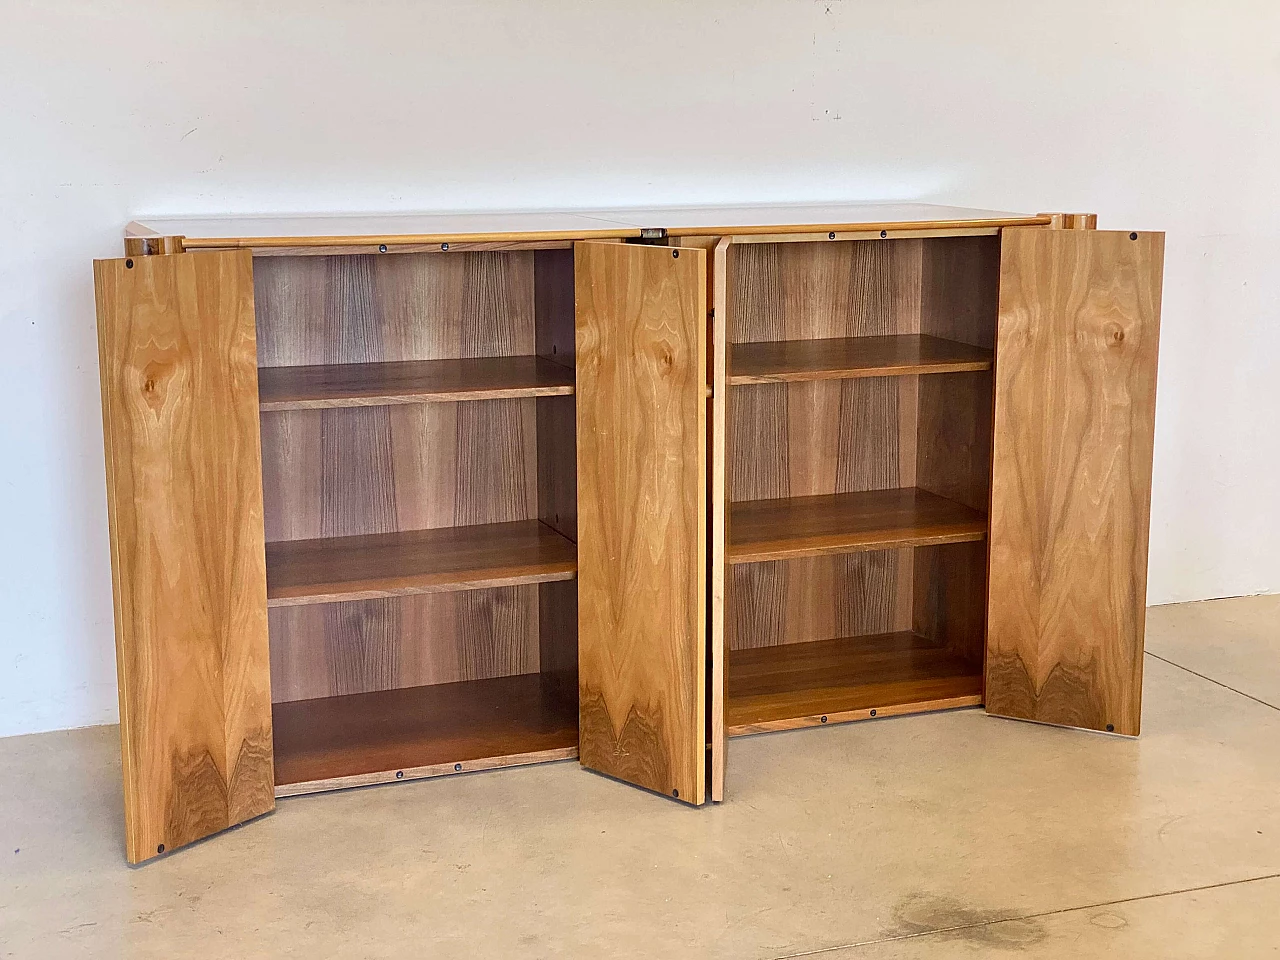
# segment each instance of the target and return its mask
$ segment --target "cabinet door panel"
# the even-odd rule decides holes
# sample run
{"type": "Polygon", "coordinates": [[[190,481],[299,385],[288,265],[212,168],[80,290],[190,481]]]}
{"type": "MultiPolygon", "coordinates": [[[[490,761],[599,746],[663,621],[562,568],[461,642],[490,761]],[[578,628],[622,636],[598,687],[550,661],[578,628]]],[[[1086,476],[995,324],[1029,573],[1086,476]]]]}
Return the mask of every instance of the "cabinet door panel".
{"type": "Polygon", "coordinates": [[[985,698],[989,714],[1137,735],[1140,728],[1142,665],[1156,372],[1164,235],[1011,227],[1002,240],[990,542],[990,576],[985,698]]]}
{"type": "Polygon", "coordinates": [[[240,251],[139,257],[94,262],[114,596],[128,860],[137,863],[273,809],[274,804],[263,518],[251,253],[240,251]]]}
{"type": "Polygon", "coordinates": [[[703,803],[705,790],[706,564],[706,299],[705,252],[699,249],[584,242],[575,249],[576,306],[580,760],[584,766],[694,804],[703,803]]]}

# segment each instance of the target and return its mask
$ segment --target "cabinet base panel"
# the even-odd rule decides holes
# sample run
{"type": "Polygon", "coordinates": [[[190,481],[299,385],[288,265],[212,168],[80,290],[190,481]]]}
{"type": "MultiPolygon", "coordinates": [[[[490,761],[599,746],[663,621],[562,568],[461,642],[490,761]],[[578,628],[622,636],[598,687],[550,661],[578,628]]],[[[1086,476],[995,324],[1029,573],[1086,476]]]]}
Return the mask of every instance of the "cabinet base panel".
{"type": "Polygon", "coordinates": [[[578,745],[578,713],[574,678],[551,674],[522,675],[390,690],[274,704],[273,712],[275,763],[275,793],[277,797],[408,779],[431,777],[575,757],[578,745]]]}
{"type": "Polygon", "coordinates": [[[980,665],[961,657],[943,645],[909,632],[891,633],[737,650],[729,652],[726,722],[728,735],[734,736],[983,704],[983,679],[980,665]]]}
{"type": "Polygon", "coordinates": [[[348,776],[277,785],[274,794],[276,799],[379,784],[457,775],[479,771],[578,758],[578,746],[573,746],[508,756],[487,758],[472,761],[437,764],[411,768],[405,768],[348,776]]]}

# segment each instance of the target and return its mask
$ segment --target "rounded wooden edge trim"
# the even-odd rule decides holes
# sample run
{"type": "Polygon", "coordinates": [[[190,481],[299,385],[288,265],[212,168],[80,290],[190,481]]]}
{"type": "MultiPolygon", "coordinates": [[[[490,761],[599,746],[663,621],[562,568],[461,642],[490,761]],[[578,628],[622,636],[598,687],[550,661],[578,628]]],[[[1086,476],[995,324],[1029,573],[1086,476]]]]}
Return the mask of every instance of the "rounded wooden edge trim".
{"type": "Polygon", "coordinates": [[[806,234],[888,232],[912,231],[929,232],[972,229],[986,229],[1022,226],[1048,226],[1054,221],[1052,215],[1042,214],[1037,216],[999,218],[922,221],[892,221],[859,223],[760,225],[746,226],[706,226],[667,228],[667,235],[672,238],[698,235],[735,236],[806,234]]]}
{"type": "Polygon", "coordinates": [[[288,410],[303,410],[405,405],[435,403],[453,403],[500,399],[517,399],[573,395],[576,388],[572,385],[562,384],[553,386],[486,388],[482,390],[459,390],[434,393],[388,395],[365,397],[344,397],[317,399],[297,399],[261,400],[258,408],[265,412],[275,412],[288,410]]]}
{"type": "Polygon", "coordinates": [[[804,542],[788,541],[778,544],[775,540],[755,544],[729,545],[728,560],[732,565],[854,553],[952,544],[984,540],[987,536],[987,517],[981,517],[981,527],[931,535],[905,535],[879,540],[869,540],[817,546],[804,542]]]}
{"type": "Polygon", "coordinates": [[[978,372],[992,369],[992,360],[975,360],[937,363],[904,364],[896,366],[888,365],[853,369],[842,367],[823,370],[808,370],[766,374],[742,374],[730,376],[727,384],[731,386],[855,379],[865,379],[889,377],[922,376],[962,372],[978,372]]]}
{"type": "Polygon", "coordinates": [[[578,746],[571,746],[515,755],[451,762],[415,767],[409,767],[327,779],[275,785],[274,795],[277,799],[282,798],[365,786],[455,775],[472,772],[578,758],[578,746]]]}
{"type": "Polygon", "coordinates": [[[442,578],[434,582],[378,587],[353,586],[349,588],[336,588],[312,592],[306,587],[290,587],[277,590],[273,596],[269,585],[267,608],[360,600],[381,599],[415,595],[573,580],[577,577],[576,559],[551,564],[540,565],[534,572],[514,572],[495,576],[481,575],[456,579],[442,578]]]}
{"type": "Polygon", "coordinates": [[[340,247],[418,246],[428,244],[443,244],[537,242],[637,238],[641,236],[641,228],[618,228],[586,231],[535,231],[523,233],[474,233],[452,234],[321,236],[311,237],[286,236],[276,237],[188,237],[184,240],[186,248],[260,248],[291,247],[295,248],[340,247]]]}

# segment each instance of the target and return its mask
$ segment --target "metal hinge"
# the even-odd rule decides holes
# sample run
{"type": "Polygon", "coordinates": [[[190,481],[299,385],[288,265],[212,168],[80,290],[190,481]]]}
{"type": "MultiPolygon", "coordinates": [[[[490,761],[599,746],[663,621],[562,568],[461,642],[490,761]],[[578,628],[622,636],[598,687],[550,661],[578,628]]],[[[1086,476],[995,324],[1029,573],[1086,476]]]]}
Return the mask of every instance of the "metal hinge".
{"type": "Polygon", "coordinates": [[[648,227],[640,229],[640,236],[637,238],[628,238],[627,242],[641,244],[662,245],[666,245],[668,237],[666,228],[658,228],[648,227]]]}

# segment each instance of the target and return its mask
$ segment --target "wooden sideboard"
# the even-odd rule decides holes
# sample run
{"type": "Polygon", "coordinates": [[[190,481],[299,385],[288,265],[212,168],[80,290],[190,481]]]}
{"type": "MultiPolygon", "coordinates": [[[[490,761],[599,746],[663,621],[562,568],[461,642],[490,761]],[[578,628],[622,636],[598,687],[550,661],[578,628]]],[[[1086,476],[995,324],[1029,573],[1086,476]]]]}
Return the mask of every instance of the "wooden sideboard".
{"type": "Polygon", "coordinates": [[[733,797],[729,737],[956,707],[1131,736],[1139,734],[1148,526],[1163,234],[1099,231],[1093,216],[1012,214],[912,205],[663,209],[562,213],[152,221],[127,227],[124,258],[95,261],[129,861],[140,862],[271,810],[277,796],[577,757],[584,766],[694,805],[733,797]]]}

